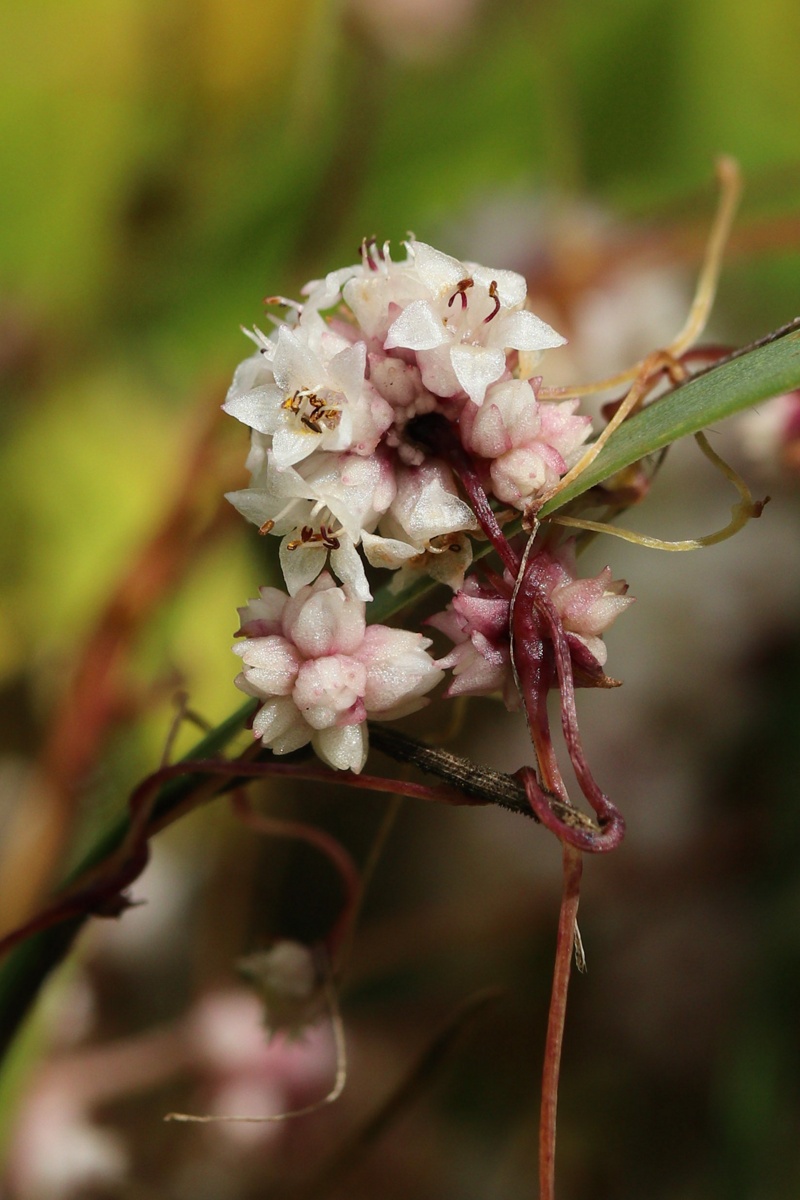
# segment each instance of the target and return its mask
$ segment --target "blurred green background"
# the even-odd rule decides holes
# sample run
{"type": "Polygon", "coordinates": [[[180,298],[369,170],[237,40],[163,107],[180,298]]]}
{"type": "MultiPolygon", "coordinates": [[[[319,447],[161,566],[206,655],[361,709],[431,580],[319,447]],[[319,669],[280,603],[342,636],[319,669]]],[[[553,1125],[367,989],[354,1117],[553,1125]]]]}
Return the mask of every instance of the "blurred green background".
{"type": "MultiPolygon", "coordinates": [[[[0,683],[2,819],[9,838],[19,826],[26,774],[70,694],[75,662],[108,597],[178,491],[198,430],[212,420],[234,366],[248,351],[238,327],[264,321],[262,297],[295,294],[304,282],[355,259],[362,236],[400,240],[410,231],[452,254],[524,270],[558,328],[577,335],[579,300],[630,261],[693,277],[714,203],[713,162],[722,151],[740,159],[748,190],[723,278],[716,328],[730,341],[749,341],[796,315],[800,273],[800,9],[794,0],[603,0],[599,1],[431,0],[4,0],[0,7],[0,542],[0,683]]],[[[708,806],[691,826],[693,859],[711,894],[730,898],[730,936],[743,921],[751,955],[740,969],[735,1016],[721,1045],[696,1045],[680,1071],[671,1072],[649,1043],[616,1038],[622,1061],[595,1051],[604,1034],[590,1000],[576,1001],[577,1054],[567,1060],[564,1197],[787,1198],[800,1192],[797,1020],[798,823],[790,745],[796,744],[798,625],[792,606],[748,643],[751,694],[759,700],[745,731],[715,747],[713,768],[697,748],[694,771],[707,779],[708,806]],[[752,761],[767,762],[774,778],[756,836],[731,853],[720,886],[703,848],[727,799],[744,822],[753,799],[744,784],[752,761]],[[597,1114],[606,1105],[613,1116],[610,1133],[597,1114]]],[[[213,723],[237,706],[230,646],[237,607],[266,579],[265,548],[241,522],[214,517],[217,495],[242,483],[245,431],[219,424],[196,485],[200,527],[218,524],[134,630],[123,668],[131,711],[115,713],[82,788],[82,816],[114,806],[161,755],[176,687],[186,686],[193,707],[213,723]]],[[[404,1143],[351,1196],[523,1196],[532,1160],[506,1144],[532,1116],[553,912],[547,909],[529,939],[505,952],[495,929],[487,959],[515,985],[514,1027],[483,1043],[437,1110],[437,1135],[403,1175],[404,1143]],[[535,992],[531,1016],[519,998],[529,986],[535,992]],[[514,1075],[521,1054],[531,1087],[514,1075]],[[503,1092],[494,1113],[483,1090],[503,1092]],[[515,1167],[495,1169],[507,1150],[515,1167]]],[[[429,835],[445,842],[460,813],[404,818],[386,878],[412,913],[423,910],[437,855],[417,848],[429,835]]],[[[217,890],[243,849],[229,831],[209,858],[210,816],[174,839],[183,864],[195,853],[217,890]]],[[[616,945],[649,870],[634,858],[612,889],[595,938],[616,945]]],[[[396,994],[411,1004],[404,1017],[385,1007],[376,1045],[408,1040],[422,987],[411,969],[396,994]]],[[[179,1195],[170,1149],[159,1131],[165,1166],[139,1161],[137,1187],[109,1195],[179,1195]]],[[[474,949],[434,995],[458,1000],[462,980],[482,983],[485,955],[474,949]]],[[[240,1179],[231,1165],[211,1195],[262,1195],[257,1170],[240,1179]]],[[[131,1027],[178,1012],[186,997],[175,981],[169,1002],[130,1014],[131,1027]]],[[[672,859],[661,882],[665,896],[688,884],[672,859]]],[[[122,1036],[126,1021],[110,1019],[100,999],[100,1034],[122,1036]]],[[[790,531],[799,514],[790,484],[781,495],[790,531]]],[[[390,902],[379,888],[372,950],[390,902]]],[[[486,896],[496,896],[504,881],[484,865],[486,896]]],[[[243,947],[218,940],[219,969],[243,947]]],[[[13,879],[14,846],[7,841],[2,863],[13,879]]],[[[612,1008],[625,1007],[624,974],[612,1008]]]]}

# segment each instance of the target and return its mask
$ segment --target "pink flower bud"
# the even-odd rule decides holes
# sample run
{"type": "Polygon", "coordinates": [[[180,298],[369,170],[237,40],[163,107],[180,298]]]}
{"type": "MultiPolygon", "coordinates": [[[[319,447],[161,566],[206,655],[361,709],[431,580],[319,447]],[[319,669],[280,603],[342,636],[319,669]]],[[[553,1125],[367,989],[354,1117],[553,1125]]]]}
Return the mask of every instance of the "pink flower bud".
{"type": "Polygon", "coordinates": [[[243,670],[235,682],[241,690],[263,701],[253,721],[253,734],[276,754],[286,754],[311,742],[318,755],[331,767],[360,772],[366,760],[368,745],[366,722],[367,718],[392,719],[410,713],[427,703],[424,697],[443,677],[427,650],[431,642],[419,634],[380,625],[365,626],[365,603],[338,586],[327,572],[279,605],[275,589],[262,589],[261,597],[241,610],[243,630],[255,632],[260,624],[271,631],[280,617],[281,634],[269,632],[264,636],[253,636],[233,648],[243,661],[243,670]]]}

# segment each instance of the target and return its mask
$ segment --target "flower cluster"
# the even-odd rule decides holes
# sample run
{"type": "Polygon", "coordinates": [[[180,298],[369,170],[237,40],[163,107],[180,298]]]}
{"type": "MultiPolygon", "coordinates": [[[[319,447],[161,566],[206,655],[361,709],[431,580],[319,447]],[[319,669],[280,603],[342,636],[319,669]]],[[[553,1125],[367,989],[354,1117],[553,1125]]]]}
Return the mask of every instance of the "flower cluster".
{"type": "MultiPolygon", "coordinates": [[[[453,679],[446,692],[447,696],[501,694],[508,710],[515,711],[521,705],[511,662],[510,611],[513,582],[507,575],[502,581],[485,582],[470,578],[445,611],[428,619],[428,624],[444,633],[454,644],[449,654],[437,662],[440,668],[453,669],[453,679]]],[[[538,556],[538,566],[542,570],[545,594],[561,620],[576,672],[595,677],[605,664],[607,652],[601,635],[634,600],[626,595],[627,585],[621,581],[613,581],[608,566],[596,578],[582,579],[576,577],[574,540],[569,540],[552,553],[543,549],[538,556]]]]}
{"type": "MultiPolygon", "coordinates": [[[[387,246],[364,243],[360,262],[306,285],[304,304],[272,298],[285,311],[269,337],[254,329],[256,353],[239,365],[223,409],[251,428],[250,486],[227,497],[263,534],[280,537],[279,560],[289,595],[269,587],[240,612],[243,641],[234,648],[244,664],[236,686],[260,701],[252,732],[276,755],[310,745],[331,768],[361,771],[368,751],[366,718],[393,719],[420,708],[448,668],[454,672],[446,696],[501,692],[509,709],[521,705],[511,632],[518,553],[500,529],[509,516],[533,511],[579,457],[592,425],[574,401],[540,402],[535,371],[541,352],[564,344],[563,338],[526,308],[526,284],[520,275],[460,261],[411,239],[403,261],[393,262],[387,246]],[[404,588],[409,572],[424,572],[456,593],[448,609],[429,619],[429,625],[450,638],[454,648],[436,663],[429,653],[431,642],[419,633],[366,624],[366,602],[372,598],[368,570],[398,570],[394,586],[404,588]],[[472,569],[474,535],[501,541],[505,575],[487,569],[480,578],[472,569]]],[[[537,600],[544,629],[552,612],[574,662],[576,680],[603,678],[603,631],[629,602],[607,568],[596,579],[577,580],[571,542],[554,548],[544,543],[536,549],[537,600]]]]}
{"type": "Polygon", "coordinates": [[[525,307],[526,285],[520,274],[460,262],[418,241],[409,241],[405,262],[392,262],[388,249],[364,244],[361,262],[307,285],[304,305],[282,302],[288,311],[270,338],[255,330],[256,353],[238,367],[224,409],[251,428],[250,487],[228,495],[234,506],[265,533],[281,536],[281,564],[290,594],[314,580],[325,565],[362,600],[371,599],[359,546],[370,565],[392,569],[417,565],[458,589],[472,556],[467,532],[476,528],[475,516],[459,494],[449,465],[427,456],[408,428],[413,419],[438,410],[452,422],[466,448],[479,459],[491,491],[500,500],[521,510],[569,469],[589,433],[590,419],[575,414],[575,403],[538,403],[532,374],[541,351],[563,345],[564,339],[525,307]]]}
{"type": "Polygon", "coordinates": [[[376,624],[366,626],[364,603],[337,586],[325,571],[314,584],[301,588],[293,598],[269,586],[261,589],[259,597],[240,610],[242,641],[234,647],[244,666],[235,683],[242,690],[264,702],[253,721],[253,733],[277,754],[286,754],[311,742],[318,756],[331,767],[361,772],[367,753],[366,718],[393,719],[414,712],[427,702],[422,697],[441,680],[442,674],[426,651],[431,642],[420,634],[376,624]]]}

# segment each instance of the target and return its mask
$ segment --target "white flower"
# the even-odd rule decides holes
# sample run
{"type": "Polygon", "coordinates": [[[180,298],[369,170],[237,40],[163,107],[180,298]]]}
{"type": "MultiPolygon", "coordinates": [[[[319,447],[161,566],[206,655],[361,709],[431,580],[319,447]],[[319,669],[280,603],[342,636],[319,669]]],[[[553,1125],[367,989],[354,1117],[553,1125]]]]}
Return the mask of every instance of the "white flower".
{"type": "Polygon", "coordinates": [[[392,420],[392,409],[365,378],[366,347],[363,342],[350,343],[328,328],[316,339],[327,358],[313,350],[305,328],[281,326],[275,342],[267,343],[261,354],[265,364],[259,373],[252,359],[239,367],[223,409],[256,431],[272,437],[272,450],[279,467],[291,466],[317,451],[351,450],[362,455],[372,454],[392,420]]]}
{"type": "Polygon", "coordinates": [[[565,344],[565,339],[535,315],[523,309],[527,291],[524,279],[514,272],[490,270],[473,263],[462,263],[418,241],[408,244],[416,272],[427,288],[428,297],[410,302],[391,324],[383,346],[388,350],[397,347],[415,351],[423,382],[430,391],[445,397],[465,393],[475,405],[482,404],[487,387],[502,377],[507,370],[506,351],[512,349],[531,353],[565,344]]]}
{"type": "MultiPolygon", "coordinates": [[[[397,494],[379,525],[380,535],[365,532],[362,536],[363,551],[372,566],[394,569],[408,567],[425,570],[440,582],[448,583],[454,590],[461,586],[465,572],[472,560],[471,542],[464,532],[477,528],[477,523],[469,506],[458,497],[451,473],[443,463],[434,461],[419,467],[400,467],[397,473],[397,494]]],[[[397,588],[403,588],[408,581],[404,573],[397,579],[397,588]]]]}
{"type": "Polygon", "coordinates": [[[357,547],[365,530],[372,530],[393,499],[396,488],[392,467],[385,453],[379,452],[368,457],[352,454],[322,454],[293,467],[279,468],[272,451],[268,449],[259,459],[253,487],[227,494],[227,499],[244,515],[264,532],[282,536],[280,560],[289,592],[293,594],[316,578],[323,569],[329,552],[331,570],[362,600],[372,599],[357,547]]]}
{"type": "Polygon", "coordinates": [[[264,701],[253,721],[253,734],[276,754],[286,754],[311,742],[318,756],[332,768],[361,772],[368,750],[367,718],[392,719],[417,710],[428,702],[423,698],[443,677],[427,651],[430,641],[420,635],[379,625],[365,626],[365,604],[343,588],[336,587],[331,576],[324,572],[312,586],[303,587],[291,598],[271,588],[261,588],[259,598],[240,611],[242,632],[260,631],[234,647],[244,666],[235,683],[241,690],[264,701]]]}

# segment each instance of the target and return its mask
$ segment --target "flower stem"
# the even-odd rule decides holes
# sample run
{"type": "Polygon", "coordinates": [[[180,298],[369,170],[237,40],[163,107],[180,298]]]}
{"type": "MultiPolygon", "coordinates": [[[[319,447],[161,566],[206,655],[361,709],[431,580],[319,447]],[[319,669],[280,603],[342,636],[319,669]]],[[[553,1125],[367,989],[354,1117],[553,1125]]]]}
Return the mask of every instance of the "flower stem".
{"type": "Polygon", "coordinates": [[[539,1200],[555,1200],[555,1157],[558,1089],[567,999],[572,956],[575,943],[582,865],[582,853],[567,843],[563,843],[563,886],[556,945],[556,951],[544,1057],[539,1130],[539,1200]]]}

